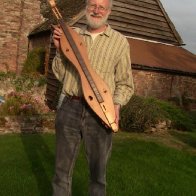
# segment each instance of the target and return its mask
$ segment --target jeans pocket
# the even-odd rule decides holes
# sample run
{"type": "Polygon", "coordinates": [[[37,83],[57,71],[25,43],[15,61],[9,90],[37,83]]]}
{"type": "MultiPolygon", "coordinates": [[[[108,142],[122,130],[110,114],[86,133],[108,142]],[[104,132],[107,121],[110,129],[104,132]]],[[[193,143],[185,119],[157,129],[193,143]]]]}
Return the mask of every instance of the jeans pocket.
{"type": "Polygon", "coordinates": [[[62,101],[61,99],[61,103],[58,109],[57,110],[55,121],[55,127],[59,126],[59,124],[61,124],[63,118],[64,120],[65,116],[65,115],[67,111],[67,107],[69,106],[68,103],[70,102],[70,98],[66,96],[65,95],[62,101]]]}
{"type": "Polygon", "coordinates": [[[64,95],[63,97],[62,95],[60,99],[59,99],[57,111],[60,110],[64,109],[67,104],[68,102],[69,104],[70,98],[69,97],[64,95]]]}
{"type": "Polygon", "coordinates": [[[58,103],[57,106],[57,110],[60,108],[66,95],[62,93],[61,93],[59,97],[58,103]]]}

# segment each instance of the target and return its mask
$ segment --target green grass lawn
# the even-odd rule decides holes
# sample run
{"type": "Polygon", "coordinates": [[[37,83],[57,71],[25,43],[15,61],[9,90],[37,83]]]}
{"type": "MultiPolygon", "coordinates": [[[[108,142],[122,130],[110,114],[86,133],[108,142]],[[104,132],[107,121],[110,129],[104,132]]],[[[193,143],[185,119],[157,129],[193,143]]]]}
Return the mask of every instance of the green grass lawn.
{"type": "MultiPolygon", "coordinates": [[[[120,132],[114,135],[113,150],[108,166],[107,175],[107,196],[157,196],[161,195],[166,196],[192,196],[196,195],[196,133],[186,133],[171,131],[169,134],[152,135],[128,133],[120,132]]],[[[0,135],[0,196],[50,196],[52,193],[51,182],[54,170],[54,142],[55,136],[52,134],[21,134],[16,135],[0,135]]],[[[88,172],[87,165],[82,147],[74,170],[73,183],[73,196],[87,196],[88,186],[88,172]]]]}

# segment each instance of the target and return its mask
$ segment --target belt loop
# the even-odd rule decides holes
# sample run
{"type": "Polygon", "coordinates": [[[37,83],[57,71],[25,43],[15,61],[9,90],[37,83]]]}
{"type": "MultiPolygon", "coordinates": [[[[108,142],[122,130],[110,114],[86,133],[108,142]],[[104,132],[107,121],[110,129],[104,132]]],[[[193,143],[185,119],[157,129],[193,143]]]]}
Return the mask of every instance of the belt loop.
{"type": "Polygon", "coordinates": [[[82,97],[76,96],[72,96],[73,101],[74,100],[78,100],[81,101],[82,99],[82,97]]]}
{"type": "Polygon", "coordinates": [[[61,93],[59,97],[58,104],[57,103],[57,108],[58,110],[61,106],[64,99],[66,95],[63,93],[61,93]]]}

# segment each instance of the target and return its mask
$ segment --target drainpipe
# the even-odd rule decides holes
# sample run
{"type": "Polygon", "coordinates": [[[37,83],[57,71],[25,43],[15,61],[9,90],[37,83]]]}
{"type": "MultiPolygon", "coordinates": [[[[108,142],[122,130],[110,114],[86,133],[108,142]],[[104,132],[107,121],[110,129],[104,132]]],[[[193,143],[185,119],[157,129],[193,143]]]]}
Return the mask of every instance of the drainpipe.
{"type": "Polygon", "coordinates": [[[171,79],[170,90],[170,97],[171,99],[173,85],[174,75],[171,75],[171,79]]]}
{"type": "Polygon", "coordinates": [[[20,49],[20,43],[22,31],[23,24],[24,14],[24,8],[25,0],[21,0],[20,9],[20,18],[19,25],[18,34],[17,43],[16,58],[16,73],[18,76],[19,72],[19,65],[20,49]]]}

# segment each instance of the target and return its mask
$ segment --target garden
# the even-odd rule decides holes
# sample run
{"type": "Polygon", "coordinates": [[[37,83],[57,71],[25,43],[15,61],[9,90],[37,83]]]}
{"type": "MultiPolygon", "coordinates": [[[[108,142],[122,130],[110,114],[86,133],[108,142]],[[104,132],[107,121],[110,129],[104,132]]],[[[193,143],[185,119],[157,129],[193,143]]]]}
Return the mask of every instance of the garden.
{"type": "MultiPolygon", "coordinates": [[[[108,166],[107,175],[107,180],[108,184],[107,189],[108,196],[149,196],[155,195],[172,196],[178,195],[187,196],[195,195],[196,189],[196,116],[195,112],[188,112],[176,105],[170,102],[161,100],[151,97],[142,97],[134,95],[127,104],[121,109],[120,131],[113,135],[113,149],[108,166]]],[[[54,125],[55,111],[50,110],[45,103],[46,79],[39,65],[35,68],[35,60],[37,65],[43,64],[41,60],[44,50],[39,50],[32,54],[25,63],[24,68],[21,74],[17,75],[13,73],[0,73],[0,155],[1,159],[0,164],[0,195],[11,196],[41,196],[52,195],[52,190],[51,183],[54,171],[55,136],[54,131],[54,125]]],[[[87,195],[89,182],[88,175],[87,162],[85,156],[83,143],[75,166],[72,187],[74,196],[83,196],[87,195]]]]}

